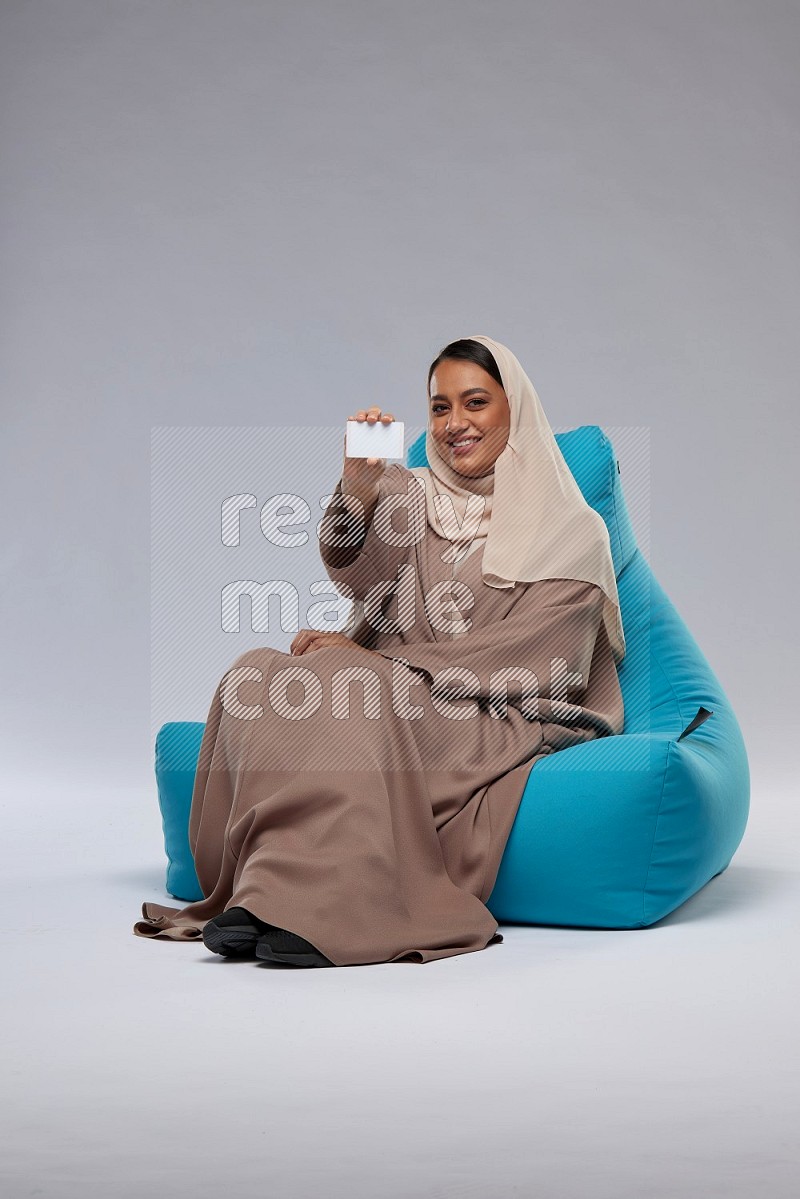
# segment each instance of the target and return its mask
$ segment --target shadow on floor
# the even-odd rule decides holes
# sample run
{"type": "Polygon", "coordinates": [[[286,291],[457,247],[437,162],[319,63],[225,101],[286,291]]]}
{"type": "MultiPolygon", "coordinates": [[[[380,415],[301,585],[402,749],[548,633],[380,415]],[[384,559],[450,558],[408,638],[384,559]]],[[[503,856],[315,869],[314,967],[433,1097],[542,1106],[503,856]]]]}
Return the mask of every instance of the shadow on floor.
{"type": "Polygon", "coordinates": [[[182,906],[189,901],[180,901],[173,898],[166,892],[164,884],[164,869],[161,865],[127,870],[117,870],[111,873],[104,872],[103,878],[111,882],[125,886],[133,885],[163,892],[165,897],[163,902],[178,906],[182,906]]]}

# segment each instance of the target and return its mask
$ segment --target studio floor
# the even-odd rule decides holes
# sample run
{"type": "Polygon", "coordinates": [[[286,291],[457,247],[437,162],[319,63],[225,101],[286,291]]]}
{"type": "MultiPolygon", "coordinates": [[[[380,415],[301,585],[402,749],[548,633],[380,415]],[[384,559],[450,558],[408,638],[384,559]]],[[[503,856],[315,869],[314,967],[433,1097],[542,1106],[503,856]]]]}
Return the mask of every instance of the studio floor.
{"type": "Polygon", "coordinates": [[[790,779],[766,778],[754,768],[751,821],[729,869],[673,914],[646,931],[608,931],[502,925],[504,942],[482,951],[423,964],[411,962],[312,970],[219,958],[200,944],[145,941],[131,933],[145,898],[181,906],[165,893],[160,821],[151,777],[124,785],[51,777],[12,779],[4,803],[12,848],[3,877],[4,1116],[0,1127],[3,1195],[67,1199],[278,1195],[290,1199],[534,1196],[557,1199],[794,1196],[800,1162],[797,1143],[798,839],[800,820],[790,779]]]}

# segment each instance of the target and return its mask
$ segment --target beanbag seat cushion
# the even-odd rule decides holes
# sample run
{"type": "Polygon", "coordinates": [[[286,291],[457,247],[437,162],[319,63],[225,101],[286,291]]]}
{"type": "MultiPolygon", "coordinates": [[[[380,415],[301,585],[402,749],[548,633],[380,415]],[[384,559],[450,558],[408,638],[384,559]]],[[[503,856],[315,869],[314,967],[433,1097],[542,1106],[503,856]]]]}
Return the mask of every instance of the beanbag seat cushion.
{"type": "MultiPolygon", "coordinates": [[[[568,748],[538,761],[530,773],[487,908],[499,922],[610,928],[646,928],[670,913],[726,868],[742,839],[749,811],[750,773],[742,733],[728,699],[688,628],[659,584],[637,546],[622,489],[619,465],[609,439],[599,426],[585,426],[554,436],[588,504],[602,515],[609,531],[626,641],[626,655],[618,670],[625,708],[624,733],[568,748]]],[[[202,898],[188,841],[188,824],[196,766],[204,727],[203,722],[169,722],[157,732],[155,768],[167,859],[166,889],[173,897],[189,902],[202,898]]],[[[424,434],[409,448],[408,466],[426,465],[424,434]]]]}

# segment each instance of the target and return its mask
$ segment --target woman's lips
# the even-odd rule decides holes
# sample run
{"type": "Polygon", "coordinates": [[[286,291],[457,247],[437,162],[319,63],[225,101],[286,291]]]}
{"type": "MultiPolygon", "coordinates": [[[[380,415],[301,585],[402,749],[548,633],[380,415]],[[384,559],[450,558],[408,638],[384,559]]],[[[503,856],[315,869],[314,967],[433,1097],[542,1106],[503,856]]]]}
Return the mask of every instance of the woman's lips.
{"type": "Polygon", "coordinates": [[[475,446],[480,442],[481,438],[480,437],[470,440],[468,444],[461,446],[451,443],[450,443],[449,447],[452,453],[456,456],[464,456],[474,449],[475,446]]]}

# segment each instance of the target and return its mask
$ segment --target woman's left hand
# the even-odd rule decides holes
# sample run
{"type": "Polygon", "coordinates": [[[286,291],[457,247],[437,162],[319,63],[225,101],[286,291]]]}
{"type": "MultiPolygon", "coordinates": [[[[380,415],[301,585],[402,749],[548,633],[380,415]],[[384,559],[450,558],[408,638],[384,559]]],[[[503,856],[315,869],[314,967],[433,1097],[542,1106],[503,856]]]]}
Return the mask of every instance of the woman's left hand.
{"type": "Polygon", "coordinates": [[[290,648],[290,654],[298,656],[319,649],[339,645],[344,645],[359,649],[366,653],[372,653],[376,652],[353,641],[342,632],[331,632],[305,629],[301,629],[292,641],[290,648]]]}

